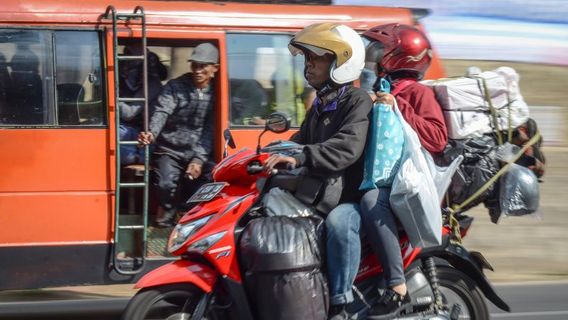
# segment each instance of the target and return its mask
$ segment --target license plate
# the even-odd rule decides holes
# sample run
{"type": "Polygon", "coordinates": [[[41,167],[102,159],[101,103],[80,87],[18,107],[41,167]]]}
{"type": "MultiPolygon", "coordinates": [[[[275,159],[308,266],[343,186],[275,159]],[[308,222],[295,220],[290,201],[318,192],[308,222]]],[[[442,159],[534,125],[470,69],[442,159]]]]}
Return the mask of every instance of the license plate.
{"type": "Polygon", "coordinates": [[[209,201],[215,197],[224,187],[227,184],[224,182],[217,182],[213,183],[208,183],[201,186],[190,198],[187,202],[188,203],[200,202],[209,201]]]}

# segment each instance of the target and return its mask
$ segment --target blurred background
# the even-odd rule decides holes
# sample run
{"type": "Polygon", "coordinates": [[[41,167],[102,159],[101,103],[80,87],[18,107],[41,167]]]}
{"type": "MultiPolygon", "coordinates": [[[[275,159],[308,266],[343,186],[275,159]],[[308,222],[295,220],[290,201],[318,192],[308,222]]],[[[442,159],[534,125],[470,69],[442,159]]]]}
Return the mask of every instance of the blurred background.
{"type": "Polygon", "coordinates": [[[431,14],[421,20],[434,47],[442,59],[448,76],[461,76],[469,66],[476,66],[485,71],[504,66],[513,67],[520,75],[521,91],[530,108],[531,117],[535,119],[543,135],[547,169],[540,187],[540,219],[529,217],[512,217],[501,219],[497,225],[491,223],[486,209],[481,205],[467,213],[475,217],[475,222],[464,242],[468,249],[482,252],[496,270],[488,275],[493,281],[568,280],[568,142],[568,130],[565,125],[568,118],[568,7],[564,0],[478,0],[474,1],[432,0],[333,0],[334,5],[367,5],[392,6],[431,9],[431,14]]]}

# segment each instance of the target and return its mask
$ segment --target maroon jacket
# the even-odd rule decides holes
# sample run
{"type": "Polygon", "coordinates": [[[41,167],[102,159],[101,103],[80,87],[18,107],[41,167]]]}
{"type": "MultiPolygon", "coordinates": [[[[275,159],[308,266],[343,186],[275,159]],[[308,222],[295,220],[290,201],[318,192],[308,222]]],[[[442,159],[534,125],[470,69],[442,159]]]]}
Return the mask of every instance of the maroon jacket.
{"type": "Polygon", "coordinates": [[[423,147],[431,153],[441,152],[447,144],[447,131],[442,110],[436,99],[433,91],[429,88],[417,82],[415,79],[399,79],[395,80],[392,92],[396,99],[400,110],[404,118],[416,132],[423,147]]]}

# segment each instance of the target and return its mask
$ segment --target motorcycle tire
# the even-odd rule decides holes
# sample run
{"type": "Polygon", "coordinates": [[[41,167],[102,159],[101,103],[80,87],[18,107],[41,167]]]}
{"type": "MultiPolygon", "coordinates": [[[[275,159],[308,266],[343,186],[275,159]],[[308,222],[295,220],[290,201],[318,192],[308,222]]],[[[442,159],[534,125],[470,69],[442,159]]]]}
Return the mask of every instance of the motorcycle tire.
{"type": "Polygon", "coordinates": [[[123,320],[164,319],[190,319],[203,292],[196,287],[190,284],[172,284],[161,286],[148,288],[140,290],[129,302],[121,318],[123,320]]]}
{"type": "Polygon", "coordinates": [[[472,279],[462,272],[452,267],[438,266],[437,271],[439,280],[440,290],[444,298],[444,302],[451,311],[454,304],[459,304],[461,308],[461,312],[459,319],[465,318],[473,320],[489,320],[490,318],[488,309],[483,294],[472,279]]]}

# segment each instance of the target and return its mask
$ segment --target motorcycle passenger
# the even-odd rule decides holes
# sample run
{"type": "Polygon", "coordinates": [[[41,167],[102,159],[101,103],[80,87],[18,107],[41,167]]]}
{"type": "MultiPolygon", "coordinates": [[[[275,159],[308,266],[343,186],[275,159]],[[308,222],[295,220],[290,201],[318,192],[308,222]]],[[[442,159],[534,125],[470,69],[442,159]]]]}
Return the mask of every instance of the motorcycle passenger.
{"type": "MultiPolygon", "coordinates": [[[[392,83],[394,95],[382,92],[375,92],[375,102],[393,106],[395,100],[404,118],[416,132],[423,147],[433,153],[442,151],[447,143],[447,132],[441,108],[437,102],[432,90],[418,82],[423,76],[431,62],[431,47],[426,37],[418,30],[410,26],[398,24],[388,24],[372,28],[362,35],[370,41],[366,49],[366,68],[373,70],[378,77],[376,85],[383,76],[392,83]]],[[[369,319],[378,319],[387,318],[399,310],[410,301],[406,288],[403,264],[399,242],[397,222],[389,203],[391,187],[381,187],[367,191],[361,200],[360,205],[364,228],[374,252],[378,255],[382,265],[387,288],[375,306],[370,310],[369,319]]]]}
{"type": "Polygon", "coordinates": [[[358,212],[358,203],[360,196],[357,188],[362,179],[363,165],[362,156],[365,145],[369,123],[369,114],[372,107],[372,102],[368,94],[363,90],[352,86],[352,82],[358,78],[364,65],[364,45],[359,35],[347,26],[330,23],[322,23],[308,26],[293,37],[289,45],[291,54],[304,54],[304,75],[309,84],[316,90],[316,97],[303,122],[300,129],[290,140],[305,145],[302,152],[293,156],[273,155],[265,162],[265,167],[269,172],[276,164],[284,164],[293,167],[306,167],[310,173],[320,177],[336,177],[335,183],[324,191],[324,199],[328,194],[337,195],[337,200],[319,208],[328,208],[326,220],[327,236],[327,254],[331,309],[329,318],[335,320],[348,318],[344,306],[354,300],[352,287],[358,268],[360,257],[360,241],[359,237],[360,219],[358,212]]]}

